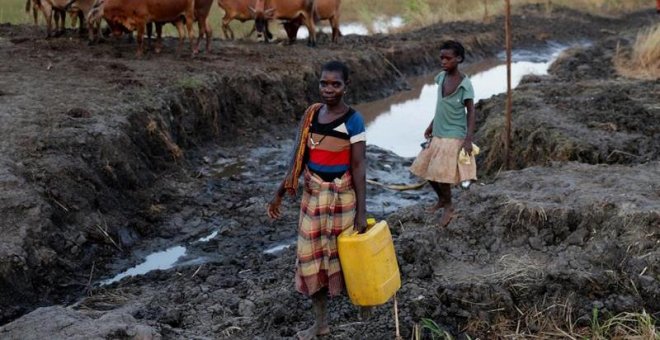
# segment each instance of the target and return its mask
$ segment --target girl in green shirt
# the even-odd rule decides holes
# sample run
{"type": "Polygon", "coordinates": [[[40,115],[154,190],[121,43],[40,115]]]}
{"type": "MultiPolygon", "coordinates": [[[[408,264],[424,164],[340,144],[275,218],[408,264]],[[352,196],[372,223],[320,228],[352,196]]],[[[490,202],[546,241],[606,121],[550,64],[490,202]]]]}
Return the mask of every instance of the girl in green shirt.
{"type": "Polygon", "coordinates": [[[436,76],[435,80],[438,85],[438,96],[435,114],[433,119],[424,133],[424,137],[431,142],[420,152],[410,169],[412,173],[429,181],[438,197],[438,202],[427,209],[430,213],[444,208],[439,226],[443,227],[449,224],[454,215],[454,209],[451,198],[451,186],[461,182],[476,180],[476,165],[472,151],[472,140],[475,126],[474,91],[471,82],[467,76],[459,71],[459,64],[463,62],[465,57],[465,49],[459,42],[450,40],[443,43],[440,50],[441,65],[443,70],[436,76]],[[469,162],[458,162],[461,149],[465,151],[469,157],[469,162]]]}

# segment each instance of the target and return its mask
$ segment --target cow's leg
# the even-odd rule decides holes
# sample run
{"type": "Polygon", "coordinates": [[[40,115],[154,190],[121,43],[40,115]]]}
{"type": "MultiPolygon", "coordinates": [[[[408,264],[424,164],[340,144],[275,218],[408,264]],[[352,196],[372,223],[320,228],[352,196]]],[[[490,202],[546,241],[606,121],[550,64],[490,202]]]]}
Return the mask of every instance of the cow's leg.
{"type": "Polygon", "coordinates": [[[340,37],[339,25],[339,21],[337,16],[335,15],[330,18],[330,22],[332,29],[332,42],[334,43],[338,43],[339,35],[340,37]]]}
{"type": "MultiPolygon", "coordinates": [[[[158,55],[162,50],[162,30],[163,24],[159,23],[155,23],[156,31],[156,36],[155,51],[158,55]]],[[[179,24],[177,21],[177,29],[179,28],[179,24]]]]}
{"type": "Polygon", "coordinates": [[[208,23],[208,18],[207,16],[204,20],[205,25],[206,43],[206,52],[209,53],[211,52],[211,46],[213,31],[212,33],[212,28],[209,22],[208,23]]]}
{"type": "Polygon", "coordinates": [[[316,47],[316,31],[314,22],[313,18],[309,15],[305,14],[304,17],[304,21],[309,33],[308,46],[312,47],[316,47]]]}
{"type": "MultiPolygon", "coordinates": [[[[197,20],[198,26],[198,35],[195,44],[194,48],[198,53],[199,51],[199,47],[202,37],[206,35],[206,26],[205,21],[198,17],[198,22],[197,20]]],[[[208,45],[207,48],[208,50],[208,45]]]]}
{"type": "Polygon", "coordinates": [[[42,11],[46,20],[47,32],[47,38],[51,37],[52,28],[53,14],[52,8],[44,6],[43,5],[42,10],[42,11]]]}
{"type": "Polygon", "coordinates": [[[64,26],[65,20],[64,20],[66,13],[62,13],[61,11],[57,9],[53,9],[55,17],[56,36],[60,36],[64,34],[65,27],[64,26]]]}
{"type": "Polygon", "coordinates": [[[148,48],[151,49],[152,47],[152,43],[153,25],[154,25],[153,22],[148,22],[146,28],[147,40],[148,48]]]}
{"type": "Polygon", "coordinates": [[[146,28],[146,22],[142,22],[137,24],[137,42],[138,46],[136,55],[140,59],[143,55],[143,49],[144,35],[146,28]]]}
{"type": "Polygon", "coordinates": [[[195,43],[194,35],[193,30],[193,24],[194,18],[192,12],[187,15],[186,16],[186,28],[187,38],[190,42],[191,47],[193,55],[195,55],[199,53],[198,47],[195,43]]]}
{"type": "Polygon", "coordinates": [[[33,17],[35,26],[38,26],[38,9],[35,4],[34,6],[33,4],[32,11],[33,17]]]}
{"type": "Polygon", "coordinates": [[[232,19],[226,15],[223,17],[222,24],[222,30],[226,40],[232,40],[234,39],[233,32],[230,27],[229,24],[230,23],[232,19]]]}
{"type": "Polygon", "coordinates": [[[81,36],[84,35],[85,29],[84,24],[85,26],[85,18],[82,11],[81,10],[76,14],[78,15],[79,25],[79,33],[81,36]]]}
{"type": "Polygon", "coordinates": [[[184,31],[182,19],[175,22],[175,23],[178,33],[178,41],[177,50],[176,52],[177,56],[180,56],[182,52],[182,47],[184,43],[184,31]]]}

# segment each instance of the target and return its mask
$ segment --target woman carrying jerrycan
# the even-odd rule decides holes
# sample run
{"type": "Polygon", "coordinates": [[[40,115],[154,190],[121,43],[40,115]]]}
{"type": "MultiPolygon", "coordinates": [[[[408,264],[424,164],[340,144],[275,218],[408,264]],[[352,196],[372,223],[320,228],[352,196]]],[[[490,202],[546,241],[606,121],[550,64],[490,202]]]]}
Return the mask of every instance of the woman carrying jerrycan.
{"type": "Polygon", "coordinates": [[[323,65],[319,82],[320,96],[323,102],[309,106],[302,118],[299,129],[292,160],[286,176],[267,207],[269,218],[276,219],[281,216],[280,205],[285,192],[295,195],[298,188],[298,178],[304,173],[304,188],[301,204],[298,230],[295,284],[297,290],[312,299],[315,322],[309,329],[297,333],[297,339],[309,339],[330,333],[327,311],[327,297],[339,295],[345,286],[338,252],[337,238],[344,230],[353,226],[360,233],[366,232],[366,135],[362,115],[346,104],[343,98],[350,83],[348,68],[342,62],[333,61],[323,65]]]}

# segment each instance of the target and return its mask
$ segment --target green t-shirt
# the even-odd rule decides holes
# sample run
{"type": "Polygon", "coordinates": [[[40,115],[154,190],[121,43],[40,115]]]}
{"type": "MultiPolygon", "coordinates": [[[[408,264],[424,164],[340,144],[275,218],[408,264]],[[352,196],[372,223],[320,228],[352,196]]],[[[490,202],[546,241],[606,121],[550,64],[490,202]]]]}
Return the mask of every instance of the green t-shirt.
{"type": "Polygon", "coordinates": [[[467,133],[467,117],[465,101],[469,99],[474,99],[474,92],[471,81],[465,76],[455,91],[451,94],[445,97],[442,96],[442,86],[446,73],[444,71],[435,76],[435,81],[438,86],[437,102],[433,125],[433,136],[445,138],[453,138],[464,139],[467,133]]]}

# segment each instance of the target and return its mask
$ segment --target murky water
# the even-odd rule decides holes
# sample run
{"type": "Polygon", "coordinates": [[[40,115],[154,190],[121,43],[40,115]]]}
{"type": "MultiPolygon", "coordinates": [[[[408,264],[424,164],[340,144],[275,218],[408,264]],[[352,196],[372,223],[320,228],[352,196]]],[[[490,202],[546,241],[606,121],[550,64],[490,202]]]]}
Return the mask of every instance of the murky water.
{"type": "MultiPolygon", "coordinates": [[[[390,150],[403,157],[415,157],[420,149],[420,143],[424,142],[423,133],[433,118],[437,97],[437,85],[433,83],[434,74],[408,80],[413,90],[381,100],[355,106],[364,115],[367,126],[368,143],[390,150]]],[[[506,92],[506,67],[501,57],[491,59],[465,67],[461,70],[471,78],[475,92],[475,102],[481,99],[489,98],[494,95],[506,92]]],[[[522,50],[513,52],[512,75],[512,86],[516,87],[524,75],[534,74],[541,75],[546,74],[549,67],[559,54],[566,46],[552,44],[545,50],[533,52],[522,50]]]]}
{"type": "MultiPolygon", "coordinates": [[[[172,268],[179,264],[177,262],[186,255],[187,249],[185,246],[175,246],[162,251],[156,252],[146,256],[142,263],[114,276],[113,278],[101,281],[99,285],[108,285],[117,282],[126,277],[142,275],[154,270],[163,270],[172,268]]],[[[207,242],[214,238],[218,235],[218,231],[213,231],[212,233],[195,241],[198,242],[207,242]]],[[[204,259],[196,258],[180,264],[181,265],[189,265],[203,263],[204,259]]]]}
{"type": "Polygon", "coordinates": [[[173,267],[180,257],[184,256],[186,252],[186,248],[182,246],[176,246],[163,251],[157,252],[149,255],[145,258],[144,262],[121,273],[110,279],[102,281],[100,285],[107,285],[119,281],[124,278],[130,276],[142,275],[153,270],[165,270],[173,267]]]}
{"type": "MultiPolygon", "coordinates": [[[[340,24],[340,32],[344,35],[349,35],[353,34],[358,35],[367,35],[381,33],[388,33],[396,29],[403,27],[404,23],[403,18],[399,17],[394,17],[390,18],[381,18],[374,20],[372,24],[368,26],[369,25],[354,22],[348,23],[340,24]]],[[[301,28],[298,32],[297,37],[299,39],[306,39],[308,36],[308,32],[305,28],[301,28]]],[[[322,31],[329,34],[332,32],[331,28],[325,20],[320,25],[322,31]]]]}

